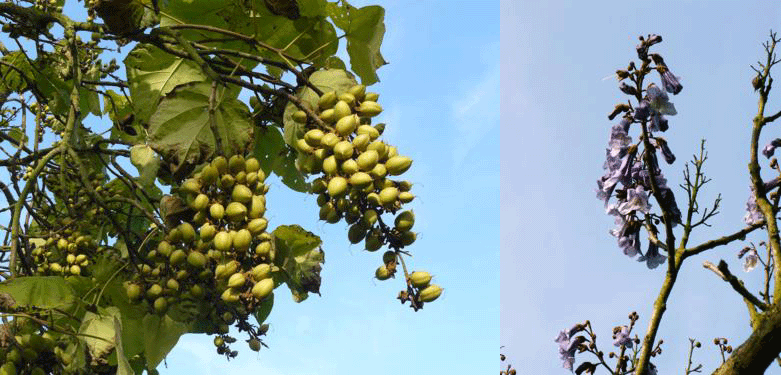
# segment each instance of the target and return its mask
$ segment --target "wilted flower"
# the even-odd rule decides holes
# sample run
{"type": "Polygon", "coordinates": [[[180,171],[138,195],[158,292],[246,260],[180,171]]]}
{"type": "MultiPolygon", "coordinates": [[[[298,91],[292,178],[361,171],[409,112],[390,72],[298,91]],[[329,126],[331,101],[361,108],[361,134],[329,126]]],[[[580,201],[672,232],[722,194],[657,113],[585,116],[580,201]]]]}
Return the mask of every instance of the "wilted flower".
{"type": "Polygon", "coordinates": [[[743,268],[745,272],[749,272],[753,270],[757,265],[759,258],[758,254],[755,248],[746,246],[740,251],[738,255],[739,259],[745,257],[744,261],[743,268]]]}
{"type": "Polygon", "coordinates": [[[660,70],[660,74],[663,86],[667,92],[671,93],[675,95],[679,93],[682,89],[682,86],[679,81],[679,77],[677,77],[671,73],[666,66],[660,70]]]}
{"type": "Polygon", "coordinates": [[[766,145],[762,151],[763,155],[768,159],[773,156],[774,152],[777,147],[781,146],[781,138],[777,138],[772,141],[771,142],[770,144],[766,145]]]}
{"type": "Polygon", "coordinates": [[[639,263],[645,261],[648,268],[650,269],[654,269],[666,261],[667,257],[659,253],[659,249],[657,245],[649,240],[649,245],[645,255],[641,255],[638,259],[639,263]]]}
{"type": "Polygon", "coordinates": [[[614,341],[613,342],[614,346],[619,347],[623,345],[628,348],[632,348],[633,342],[629,334],[629,328],[626,326],[622,326],[619,330],[617,326],[617,328],[614,332],[613,337],[614,341]]]}
{"type": "Polygon", "coordinates": [[[665,139],[661,138],[656,138],[657,145],[658,145],[665,160],[668,164],[673,164],[676,158],[669,147],[665,139]]]}

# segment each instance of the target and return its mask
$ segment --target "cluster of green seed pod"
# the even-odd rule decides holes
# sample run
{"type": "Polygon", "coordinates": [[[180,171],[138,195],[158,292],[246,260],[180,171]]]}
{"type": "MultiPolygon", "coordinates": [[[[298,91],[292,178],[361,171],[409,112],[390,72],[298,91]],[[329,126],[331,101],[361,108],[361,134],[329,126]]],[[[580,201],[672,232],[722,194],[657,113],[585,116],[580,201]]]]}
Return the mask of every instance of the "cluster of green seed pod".
{"type": "Polygon", "coordinates": [[[36,246],[31,252],[35,275],[65,276],[72,275],[76,276],[83,275],[89,275],[88,267],[98,252],[103,250],[90,235],[77,230],[66,228],[60,233],[56,233],[47,238],[42,246],[36,246]]]}
{"type": "MultiPolygon", "coordinates": [[[[51,331],[41,333],[39,329],[32,331],[27,327],[17,332],[15,336],[7,336],[0,346],[0,375],[10,375],[21,374],[42,375],[52,373],[60,373],[64,366],[70,365],[73,359],[66,349],[68,340],[61,340],[62,335],[51,331]]],[[[24,326],[32,326],[31,323],[24,326]]],[[[3,325],[4,329],[9,328],[3,325]]]]}
{"type": "Polygon", "coordinates": [[[271,234],[266,231],[269,222],[265,219],[267,186],[264,182],[266,176],[257,159],[235,155],[227,159],[219,155],[192,177],[184,181],[179,188],[179,197],[190,208],[185,219],[170,227],[162,240],[145,255],[149,264],[142,264],[138,279],[126,284],[127,296],[134,301],[146,301],[154,312],[162,314],[180,297],[208,301],[215,306],[212,314],[218,328],[214,331],[225,335],[229,325],[239,319],[246,320],[260,302],[271,295],[275,286],[271,274],[279,270],[273,263],[275,252],[271,234]]]}
{"type": "Polygon", "coordinates": [[[355,85],[344,93],[328,92],[320,97],[315,112],[321,122],[308,118],[306,112],[298,111],[293,114],[293,120],[306,124],[308,129],[296,143],[299,154],[298,165],[305,173],[322,173],[322,177],[313,180],[312,191],[318,195],[317,201],[320,207],[320,219],[332,223],[339,222],[343,217],[350,226],[348,237],[351,243],[365,242],[366,251],[377,251],[386,243],[397,249],[415,242],[416,234],[410,230],[413,222],[405,219],[412,216],[411,211],[405,211],[399,215],[405,223],[388,232],[382,228],[381,215],[385,213],[396,213],[404,204],[412,201],[415,197],[410,191],[412,184],[407,181],[392,179],[407,171],[413,163],[411,159],[398,153],[397,149],[378,139],[385,125],[370,126],[371,118],[381,113],[382,109],[377,102],[378,94],[366,93],[364,85],[355,85]]]}
{"type": "MultiPolygon", "coordinates": [[[[320,96],[317,105],[309,114],[302,109],[292,114],[292,120],[305,125],[306,130],[295,146],[299,153],[297,165],[306,174],[323,174],[312,182],[312,192],[318,194],[317,201],[320,208],[319,218],[329,223],[337,223],[343,219],[349,224],[348,239],[353,245],[364,241],[364,248],[372,253],[386,245],[392,250],[383,254],[383,264],[375,272],[375,277],[381,281],[395,276],[397,258],[401,256],[400,250],[414,242],[417,236],[412,230],[415,220],[412,210],[402,210],[403,205],[412,201],[415,196],[410,192],[412,185],[409,181],[395,179],[411,167],[412,159],[399,154],[397,148],[378,140],[385,127],[384,123],[371,126],[371,119],[382,112],[382,107],[377,103],[378,93],[367,93],[365,85],[356,85],[343,92],[329,91],[320,96]],[[394,215],[393,224],[383,221],[383,215],[394,215]]],[[[419,281],[419,273],[414,275],[418,282],[409,282],[407,295],[414,301],[413,308],[434,300],[441,294],[442,288],[419,281]]]]}

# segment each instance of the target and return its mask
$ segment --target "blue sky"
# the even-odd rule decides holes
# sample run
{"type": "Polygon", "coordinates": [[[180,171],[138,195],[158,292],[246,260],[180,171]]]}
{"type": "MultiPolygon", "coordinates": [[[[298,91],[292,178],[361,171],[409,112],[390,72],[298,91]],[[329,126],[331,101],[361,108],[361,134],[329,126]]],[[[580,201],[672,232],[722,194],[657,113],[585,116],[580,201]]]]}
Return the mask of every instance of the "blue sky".
{"type": "MultiPolygon", "coordinates": [[[[692,1],[614,2],[553,1],[501,1],[501,215],[501,342],[509,359],[525,373],[564,374],[554,339],[558,332],[588,318],[595,328],[601,350],[612,351],[612,327],[629,323],[626,315],[635,310],[640,316],[636,332],[643,335],[665,271],[663,267],[652,270],[622,254],[608,230],[613,227],[613,218],[604,214],[602,202],[595,198],[596,181],[601,175],[611,123],[606,117],[616,103],[624,99],[614,78],[605,79],[634,59],[638,35],[659,33],[665,42],[652,48],[662,54],[673,73],[682,77],[683,92],[671,98],[679,113],[669,118],[670,128],[664,135],[679,160],[663,169],[682,209],[686,204],[684,191],[676,186],[681,182],[683,166],[699,148],[700,139],[706,138],[709,157],[704,170],[713,181],[706,186],[700,205],[708,207],[719,192],[723,195],[721,213],[711,221],[714,226],[694,232],[691,245],[740,229],[749,192],[747,167],[751,120],[756,112],[757,97],[750,86],[753,73],[749,66],[764,57],[762,46],[771,28],[781,31],[781,5],[769,2],[692,1]]],[[[726,283],[701,266],[703,262],[724,259],[754,293],[762,285],[760,272],[744,273],[736,253],[748,243],[734,243],[687,260],[672,293],[658,336],[664,340],[662,356],[654,359],[660,374],[684,373],[690,337],[700,340],[704,346],[695,352],[694,361],[704,364],[704,374],[712,371],[722,361],[712,339],[726,336],[735,347],[750,333],[745,305],[726,283]]],[[[766,128],[761,144],[781,135],[776,123],[766,128]]],[[[768,113],[780,110],[779,92],[771,95],[768,113]]],[[[766,373],[778,375],[781,371],[774,363],[766,373]]],[[[754,234],[745,240],[757,243],[763,238],[754,234]]],[[[577,363],[594,358],[579,353],[577,363]]]]}
{"type": "MultiPolygon", "coordinates": [[[[380,282],[372,278],[383,253],[368,253],[359,245],[350,245],[345,222],[331,225],[319,221],[315,197],[289,191],[277,178],[271,176],[266,215],[272,229],[277,225],[297,223],[322,237],[326,260],[322,274],[321,298],[315,295],[300,304],[293,303],[286,286],[276,291],[275,306],[267,321],[272,325],[265,341],[271,348],[256,353],[237,342],[238,358],[228,361],[216,354],[210,335],[184,335],[159,369],[161,374],[210,374],[219,373],[264,375],[371,374],[480,374],[495,363],[499,332],[499,98],[499,31],[498,2],[464,1],[445,3],[437,1],[397,1],[384,3],[386,32],[382,52],[389,64],[379,69],[380,82],[369,89],[379,93],[384,112],[377,120],[388,123],[383,138],[415,161],[404,177],[413,182],[416,200],[408,205],[416,213],[417,242],[409,248],[414,257],[407,263],[413,270],[428,270],[445,290],[441,297],[417,313],[395,299],[404,282],[398,278],[380,282]]],[[[68,12],[84,13],[80,3],[68,1],[68,12]]],[[[106,121],[90,117],[90,126],[99,127],[106,121]]],[[[352,1],[355,6],[372,5],[378,2],[352,1]]]]}

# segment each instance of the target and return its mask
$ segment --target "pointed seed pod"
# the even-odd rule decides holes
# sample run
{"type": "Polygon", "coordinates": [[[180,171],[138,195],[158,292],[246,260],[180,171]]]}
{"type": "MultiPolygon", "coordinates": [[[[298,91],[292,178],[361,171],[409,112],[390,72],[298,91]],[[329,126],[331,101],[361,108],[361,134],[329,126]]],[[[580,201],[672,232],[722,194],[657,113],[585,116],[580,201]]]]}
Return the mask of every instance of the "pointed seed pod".
{"type": "Polygon", "coordinates": [[[232,201],[246,204],[251,202],[253,197],[252,191],[246,185],[238,184],[233,187],[233,190],[231,196],[232,201]]]}
{"type": "Polygon", "coordinates": [[[402,174],[408,170],[412,164],[412,160],[410,158],[403,156],[393,156],[388,159],[385,164],[387,171],[391,175],[398,175],[402,174]]]}
{"type": "Polygon", "coordinates": [[[305,124],[307,121],[307,116],[306,112],[302,110],[298,110],[298,111],[293,112],[292,116],[291,116],[294,121],[300,123],[305,124]]]}
{"type": "Polygon", "coordinates": [[[343,177],[339,176],[335,176],[329,181],[328,186],[328,194],[332,197],[339,197],[347,192],[348,185],[347,180],[343,177]]]}
{"type": "Polygon", "coordinates": [[[380,114],[383,110],[381,106],[378,103],[370,101],[363,101],[358,108],[358,111],[362,117],[374,117],[380,114]]]}
{"type": "Polygon", "coordinates": [[[222,219],[224,216],[225,210],[221,203],[215,203],[211,205],[209,209],[210,215],[213,219],[218,220],[222,219]]]}
{"type": "Polygon", "coordinates": [[[391,273],[389,269],[384,265],[381,266],[376,269],[375,273],[375,277],[379,280],[386,280],[390,278],[392,274],[391,273]]]}
{"type": "Polygon", "coordinates": [[[242,273],[237,272],[231,275],[228,281],[228,287],[231,288],[239,289],[240,288],[244,285],[246,280],[245,277],[242,273]]]}
{"type": "Polygon", "coordinates": [[[373,127],[369,125],[361,125],[356,129],[356,133],[359,135],[361,134],[365,134],[369,135],[369,136],[372,141],[378,138],[380,135],[379,131],[373,127]]]}
{"type": "Polygon", "coordinates": [[[363,100],[366,101],[368,101],[377,102],[379,98],[379,93],[369,92],[367,93],[366,93],[363,100]]]}
{"type": "Polygon", "coordinates": [[[245,170],[246,164],[244,157],[241,155],[236,154],[231,157],[228,162],[228,169],[234,174],[245,170]]]}
{"type": "Polygon", "coordinates": [[[200,269],[204,268],[207,262],[207,259],[205,255],[199,252],[195,251],[191,251],[187,258],[187,263],[191,266],[200,269]]]}
{"type": "Polygon", "coordinates": [[[334,128],[339,135],[344,136],[351,134],[355,130],[359,123],[359,119],[357,115],[351,115],[340,118],[335,124],[334,128]]]}
{"type": "Polygon", "coordinates": [[[238,222],[244,219],[247,213],[247,208],[242,203],[236,202],[230,202],[226,208],[225,213],[226,215],[231,221],[238,222]]]}
{"type": "Polygon", "coordinates": [[[420,292],[420,300],[423,302],[431,302],[437,299],[442,293],[443,289],[437,285],[432,284],[427,287],[420,292]]]}
{"type": "Polygon", "coordinates": [[[399,214],[395,219],[394,223],[396,228],[401,232],[405,232],[410,230],[413,226],[415,220],[413,211],[404,211],[399,214]]]}
{"type": "Polygon", "coordinates": [[[214,245],[215,249],[222,252],[226,252],[230,250],[232,246],[233,242],[231,237],[229,233],[224,231],[220,231],[215,235],[214,240],[214,245]]]}
{"type": "Polygon", "coordinates": [[[348,239],[352,244],[356,244],[360,242],[365,238],[367,233],[367,229],[363,223],[357,223],[350,226],[348,230],[348,239]]]}
{"type": "Polygon", "coordinates": [[[318,105],[319,109],[324,110],[331,108],[335,105],[338,100],[337,95],[335,91],[330,91],[325,93],[320,97],[318,101],[318,105]]]}
{"type": "Polygon", "coordinates": [[[322,139],[325,134],[322,130],[318,129],[312,129],[305,133],[304,138],[305,142],[311,147],[315,147],[319,146],[322,139]]]}
{"type": "Polygon", "coordinates": [[[273,279],[267,278],[259,281],[253,286],[252,291],[253,296],[259,300],[263,299],[272,293],[274,288],[274,284],[273,279]]]}
{"type": "Polygon", "coordinates": [[[352,112],[348,103],[340,100],[335,105],[333,109],[334,109],[335,117],[337,121],[342,118],[348,116],[352,114],[352,112]]]}
{"type": "Polygon", "coordinates": [[[351,175],[359,171],[359,167],[357,163],[354,159],[347,159],[342,163],[341,168],[342,173],[347,175],[351,175]]]}
{"type": "Polygon", "coordinates": [[[334,155],[338,161],[345,160],[352,157],[354,150],[352,143],[348,141],[339,141],[333,148],[334,155]]]}
{"type": "Polygon", "coordinates": [[[418,288],[424,288],[428,285],[432,278],[432,277],[428,272],[422,271],[415,271],[409,274],[410,283],[415,287],[418,288]]]}
{"type": "Polygon", "coordinates": [[[223,156],[218,156],[212,160],[211,165],[213,167],[216,169],[219,175],[222,175],[228,172],[228,163],[227,159],[223,156]]]}
{"type": "Polygon", "coordinates": [[[356,160],[359,168],[363,171],[370,171],[376,166],[379,159],[379,153],[375,150],[366,150],[360,154],[356,160]]]}

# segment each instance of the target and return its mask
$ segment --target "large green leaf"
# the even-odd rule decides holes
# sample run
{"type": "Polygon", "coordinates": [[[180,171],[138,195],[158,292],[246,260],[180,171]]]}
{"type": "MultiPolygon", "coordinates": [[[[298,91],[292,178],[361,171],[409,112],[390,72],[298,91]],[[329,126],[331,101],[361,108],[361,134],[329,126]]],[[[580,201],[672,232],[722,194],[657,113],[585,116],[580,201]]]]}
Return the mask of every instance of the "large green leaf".
{"type": "MultiPolygon", "coordinates": [[[[310,77],[310,82],[323,92],[335,91],[341,93],[358,83],[348,71],[337,69],[327,69],[314,72],[310,77]]],[[[290,101],[286,106],[283,116],[284,132],[284,139],[287,144],[294,148],[299,137],[303,136],[304,131],[304,125],[293,120],[291,115],[299,109],[290,101]]],[[[308,103],[312,108],[316,108],[320,97],[311,89],[307,87],[301,90],[297,96],[305,103],[308,103]]]]}
{"type": "Polygon", "coordinates": [[[132,50],[124,60],[128,79],[132,103],[137,117],[144,123],[148,122],[161,98],[174,90],[177,86],[193,82],[200,82],[206,80],[206,76],[196,64],[190,61],[175,57],[151,45],[139,44],[132,50]]]}
{"type": "Polygon", "coordinates": [[[122,337],[123,329],[122,324],[120,319],[114,316],[114,328],[115,334],[114,339],[116,343],[117,367],[117,375],[136,375],[132,368],[129,362],[125,353],[124,348],[122,337]]]}
{"type": "Polygon", "coordinates": [[[20,51],[14,51],[0,58],[3,64],[0,64],[0,85],[1,91],[10,91],[23,92],[27,90],[28,86],[26,79],[33,79],[32,72],[32,68],[26,56],[20,51]],[[7,66],[11,65],[17,69],[7,66]]]}
{"type": "Polygon", "coordinates": [[[147,361],[148,369],[155,369],[173,348],[184,333],[188,332],[188,326],[184,323],[175,321],[166,315],[161,316],[152,314],[148,314],[143,320],[144,344],[144,350],[147,361]]]}
{"type": "MultiPolygon", "coordinates": [[[[167,161],[172,162],[178,169],[183,163],[197,164],[210,158],[216,151],[215,138],[210,127],[209,100],[212,90],[211,85],[207,83],[197,83],[177,88],[162,101],[150,120],[149,133],[149,144],[167,161]]],[[[231,91],[218,86],[215,96],[214,107],[214,121],[221,139],[222,153],[226,155],[244,153],[252,138],[252,128],[248,107],[238,100],[231,91]]]]}
{"type": "Polygon", "coordinates": [[[324,254],[320,246],[322,242],[318,236],[297,225],[283,225],[278,227],[273,231],[276,253],[274,263],[281,268],[286,276],[286,282],[291,290],[294,301],[300,302],[306,299],[309,292],[319,293],[321,266],[324,262],[324,254]]]}
{"type": "Polygon", "coordinates": [[[120,95],[112,90],[107,90],[104,96],[104,106],[103,113],[108,114],[113,124],[111,131],[111,139],[116,140],[121,140],[135,144],[143,142],[146,135],[145,129],[141,126],[140,122],[133,112],[133,108],[124,95],[120,95]]]}
{"type": "Polygon", "coordinates": [[[274,302],[274,293],[265,298],[261,301],[259,306],[258,306],[253,314],[255,317],[258,324],[263,324],[270,314],[272,310],[274,302]]]}
{"type": "Polygon", "coordinates": [[[130,161],[139,170],[139,175],[138,179],[142,186],[154,186],[155,178],[161,162],[153,149],[148,145],[142,144],[138,144],[131,147],[130,152],[130,161]]]}
{"type": "Polygon", "coordinates": [[[272,172],[279,176],[284,184],[295,191],[302,192],[309,191],[309,185],[306,181],[304,176],[295,166],[296,152],[290,149],[286,146],[281,133],[278,128],[270,126],[256,128],[255,135],[255,141],[254,156],[259,160],[262,170],[268,173],[272,172]]]}
{"type": "Polygon", "coordinates": [[[81,338],[86,344],[91,357],[95,361],[106,356],[115,348],[117,333],[115,329],[115,319],[119,319],[119,308],[112,306],[104,308],[98,308],[98,313],[87,312],[82,320],[81,326],[78,333],[85,335],[81,338]]]}
{"type": "Polygon", "coordinates": [[[11,295],[15,301],[15,306],[22,307],[36,307],[42,309],[58,309],[66,311],[71,311],[77,304],[77,299],[73,289],[65,280],[63,277],[55,276],[28,276],[14,278],[0,283],[0,293],[6,293],[11,295]]]}
{"type": "Polygon", "coordinates": [[[355,8],[348,5],[340,6],[330,2],[328,8],[329,15],[336,25],[346,33],[347,45],[347,50],[350,57],[351,70],[361,77],[362,84],[369,85],[379,81],[375,71],[387,63],[381,54],[380,49],[385,32],[384,19],[384,8],[377,6],[368,6],[360,8],[355,8]]]}

